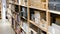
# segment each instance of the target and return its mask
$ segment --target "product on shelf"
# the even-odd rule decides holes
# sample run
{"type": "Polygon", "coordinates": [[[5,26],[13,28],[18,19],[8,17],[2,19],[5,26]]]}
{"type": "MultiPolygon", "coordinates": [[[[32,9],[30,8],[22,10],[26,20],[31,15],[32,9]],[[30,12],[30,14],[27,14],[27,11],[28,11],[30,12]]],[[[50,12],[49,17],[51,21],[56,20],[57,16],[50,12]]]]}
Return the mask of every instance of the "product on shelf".
{"type": "Polygon", "coordinates": [[[38,31],[38,29],[39,28],[34,25],[30,23],[30,29],[29,27],[30,32],[29,30],[30,34],[38,34],[39,29],[38,31]]]}
{"type": "Polygon", "coordinates": [[[19,12],[19,6],[17,5],[15,5],[15,12],[19,12]]]}
{"type": "Polygon", "coordinates": [[[42,18],[40,25],[41,28],[46,29],[47,29],[47,24],[45,20],[43,19],[42,18]]]}
{"type": "Polygon", "coordinates": [[[20,22],[20,14],[18,12],[17,17],[17,21],[20,22]]]}
{"type": "Polygon", "coordinates": [[[14,18],[12,18],[12,26],[14,29],[14,22],[15,24],[14,18]]]}
{"type": "Polygon", "coordinates": [[[27,18],[27,8],[26,7],[22,7],[21,15],[22,17],[27,18]]]}
{"type": "Polygon", "coordinates": [[[32,10],[30,10],[30,20],[34,21],[35,19],[34,11],[32,10]]]}
{"type": "Polygon", "coordinates": [[[56,10],[59,11],[60,11],[60,4],[56,4],[56,10]]]}
{"type": "Polygon", "coordinates": [[[35,19],[35,23],[38,23],[39,25],[40,21],[40,12],[36,11],[35,12],[35,17],[34,15],[35,19]]]}
{"type": "Polygon", "coordinates": [[[34,14],[31,14],[31,20],[34,21],[35,21],[35,17],[34,14]]]}
{"type": "Polygon", "coordinates": [[[54,3],[49,3],[49,7],[48,5],[49,10],[55,10],[56,9],[56,5],[52,4],[54,3]]]}
{"type": "Polygon", "coordinates": [[[56,20],[56,24],[60,25],[60,17],[57,17],[56,20]]]}
{"type": "Polygon", "coordinates": [[[26,32],[28,32],[28,22],[27,24],[26,20],[22,19],[21,23],[22,22],[21,28],[26,32]]]}
{"type": "Polygon", "coordinates": [[[30,2],[29,6],[37,8],[46,9],[46,4],[42,2],[46,2],[46,0],[40,0],[42,1],[38,0],[30,0],[30,2]]]}
{"type": "Polygon", "coordinates": [[[54,2],[56,1],[52,2],[49,2],[48,6],[49,5],[48,7],[50,11],[51,10],[60,11],[60,3],[58,2],[54,2]]]}
{"type": "Polygon", "coordinates": [[[22,5],[20,9],[21,13],[20,11],[22,17],[23,15],[22,5]]]}
{"type": "Polygon", "coordinates": [[[41,21],[43,18],[46,22],[46,12],[40,12],[40,17],[41,21]]]}
{"type": "Polygon", "coordinates": [[[52,23],[52,26],[49,27],[48,30],[51,34],[60,34],[60,26],[56,25],[57,24],[52,23]]]}
{"type": "Polygon", "coordinates": [[[37,24],[41,23],[40,22],[40,12],[39,11],[34,9],[30,9],[30,19],[36,23],[37,24]]]}
{"type": "Polygon", "coordinates": [[[53,23],[60,26],[60,15],[55,14],[51,14],[51,25],[53,23]]]}

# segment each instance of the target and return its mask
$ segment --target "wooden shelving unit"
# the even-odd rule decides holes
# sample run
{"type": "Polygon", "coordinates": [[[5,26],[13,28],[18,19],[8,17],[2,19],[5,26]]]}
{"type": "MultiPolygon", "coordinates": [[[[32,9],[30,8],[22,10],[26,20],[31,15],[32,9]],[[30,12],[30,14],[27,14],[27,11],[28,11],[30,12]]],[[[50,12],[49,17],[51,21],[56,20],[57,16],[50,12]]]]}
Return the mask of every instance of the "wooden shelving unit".
{"type": "MultiPolygon", "coordinates": [[[[49,9],[49,0],[9,0],[9,4],[11,5],[11,8],[9,8],[12,15],[11,16],[12,21],[11,19],[12,23],[12,26],[16,33],[17,33],[17,29],[19,32],[19,33],[30,34],[51,34],[50,30],[49,32],[50,27],[55,26],[53,24],[57,25],[60,29],[60,11],[56,11],[52,10],[49,9]],[[40,32],[42,33],[39,33],[40,32]]],[[[51,30],[52,32],[52,29],[51,30]]]]}

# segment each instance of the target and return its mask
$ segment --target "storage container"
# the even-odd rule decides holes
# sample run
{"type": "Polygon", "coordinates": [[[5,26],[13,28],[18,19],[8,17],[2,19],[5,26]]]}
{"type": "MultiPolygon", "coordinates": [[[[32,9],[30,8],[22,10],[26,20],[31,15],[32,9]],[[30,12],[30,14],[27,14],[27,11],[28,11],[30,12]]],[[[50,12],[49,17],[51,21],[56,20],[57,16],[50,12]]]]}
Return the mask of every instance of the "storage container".
{"type": "Polygon", "coordinates": [[[56,4],[56,10],[59,11],[60,11],[60,4],[56,4]]]}
{"type": "Polygon", "coordinates": [[[55,10],[56,9],[56,5],[53,3],[49,3],[48,6],[49,10],[55,10]]]}
{"type": "Polygon", "coordinates": [[[48,6],[50,10],[60,11],[60,3],[58,2],[49,2],[48,6]]]}

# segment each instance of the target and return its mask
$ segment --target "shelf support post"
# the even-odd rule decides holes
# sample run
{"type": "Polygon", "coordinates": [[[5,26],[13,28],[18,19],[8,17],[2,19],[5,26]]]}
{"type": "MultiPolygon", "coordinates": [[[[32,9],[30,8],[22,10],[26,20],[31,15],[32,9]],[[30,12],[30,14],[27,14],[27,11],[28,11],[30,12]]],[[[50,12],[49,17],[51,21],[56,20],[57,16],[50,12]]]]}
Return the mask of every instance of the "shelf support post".
{"type": "Polygon", "coordinates": [[[6,0],[2,0],[2,21],[5,21],[6,19],[6,7],[7,9],[6,4],[6,0]]]}

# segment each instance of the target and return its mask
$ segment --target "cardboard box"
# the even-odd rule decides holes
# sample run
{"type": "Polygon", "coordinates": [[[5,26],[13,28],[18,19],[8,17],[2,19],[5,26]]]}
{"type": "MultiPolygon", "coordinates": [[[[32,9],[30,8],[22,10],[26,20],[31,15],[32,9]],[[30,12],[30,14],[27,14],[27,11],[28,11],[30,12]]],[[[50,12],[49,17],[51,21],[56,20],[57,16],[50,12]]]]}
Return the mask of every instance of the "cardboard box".
{"type": "Polygon", "coordinates": [[[60,25],[60,17],[59,17],[57,18],[56,19],[56,24],[60,25]]]}

